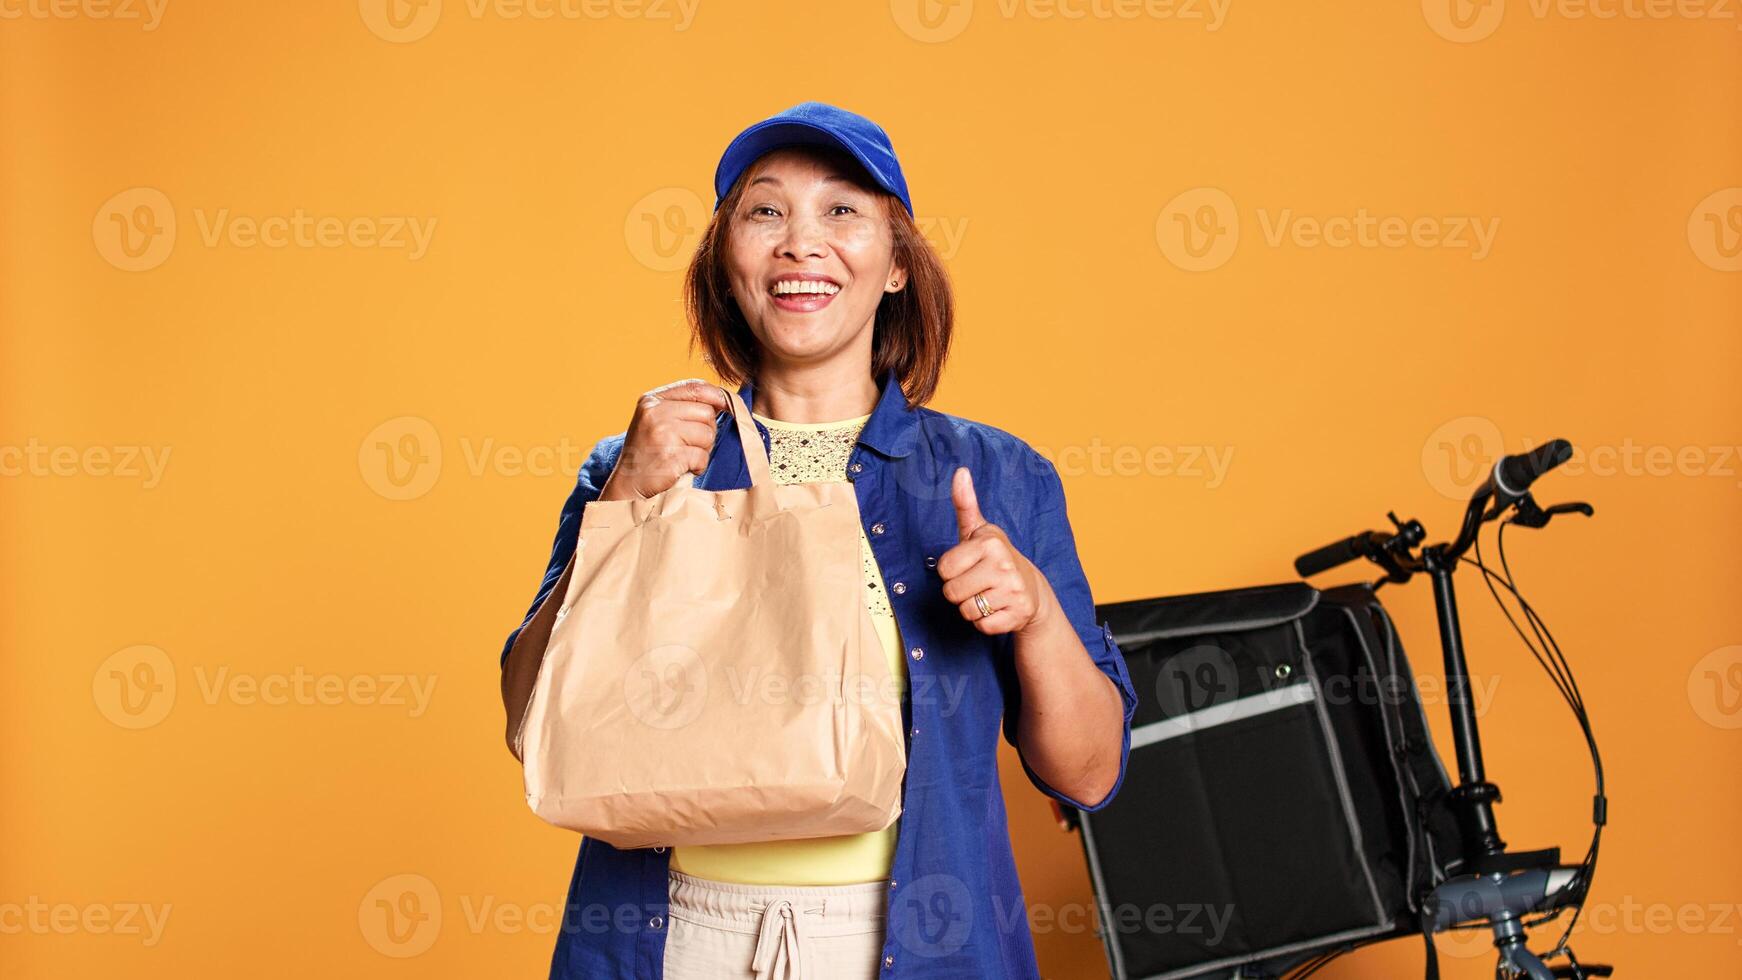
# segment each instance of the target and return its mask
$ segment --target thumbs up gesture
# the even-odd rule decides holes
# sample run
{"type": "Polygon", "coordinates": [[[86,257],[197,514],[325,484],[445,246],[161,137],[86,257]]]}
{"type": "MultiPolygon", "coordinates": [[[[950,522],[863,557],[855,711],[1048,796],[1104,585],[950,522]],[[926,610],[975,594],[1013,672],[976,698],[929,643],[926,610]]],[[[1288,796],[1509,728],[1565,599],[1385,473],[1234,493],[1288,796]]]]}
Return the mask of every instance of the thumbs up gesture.
{"type": "Polygon", "coordinates": [[[1031,631],[1041,618],[1041,612],[1055,602],[1050,585],[1037,567],[1018,551],[1001,528],[987,521],[980,511],[971,473],[966,467],[959,467],[953,475],[951,494],[959,524],[960,541],[941,556],[937,565],[945,598],[956,604],[961,614],[981,632],[989,635],[1031,631]]]}

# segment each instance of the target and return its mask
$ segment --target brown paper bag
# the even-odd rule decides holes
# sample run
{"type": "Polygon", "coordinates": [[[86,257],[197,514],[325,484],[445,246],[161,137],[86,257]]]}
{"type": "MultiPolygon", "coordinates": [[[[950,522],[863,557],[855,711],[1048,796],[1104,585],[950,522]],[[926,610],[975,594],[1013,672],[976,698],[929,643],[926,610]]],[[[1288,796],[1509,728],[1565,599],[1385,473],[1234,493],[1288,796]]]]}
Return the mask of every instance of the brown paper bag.
{"type": "Polygon", "coordinates": [[[883,829],[898,817],[906,762],[899,691],[861,593],[860,513],[850,481],[776,485],[770,477],[767,452],[739,394],[727,390],[753,486],[710,492],[682,483],[650,499],[590,502],[583,510],[576,555],[550,599],[557,603],[541,664],[509,667],[533,681],[514,745],[521,756],[528,804],[542,819],[623,848],[734,843],[853,834],[883,829]]]}

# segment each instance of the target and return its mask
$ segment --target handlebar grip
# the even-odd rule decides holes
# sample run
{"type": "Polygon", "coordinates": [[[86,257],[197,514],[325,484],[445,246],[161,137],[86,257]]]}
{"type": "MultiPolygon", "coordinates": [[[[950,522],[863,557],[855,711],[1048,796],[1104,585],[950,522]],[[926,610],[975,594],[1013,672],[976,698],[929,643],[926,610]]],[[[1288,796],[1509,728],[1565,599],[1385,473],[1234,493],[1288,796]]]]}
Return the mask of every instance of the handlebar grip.
{"type": "Polygon", "coordinates": [[[1338,566],[1364,556],[1363,546],[1373,533],[1369,531],[1335,542],[1298,557],[1294,563],[1295,571],[1304,578],[1338,566]]]}
{"type": "Polygon", "coordinates": [[[1523,495],[1533,481],[1545,473],[1568,460],[1572,454],[1572,447],[1566,439],[1555,439],[1529,452],[1504,458],[1495,469],[1495,489],[1515,497],[1523,495]]]}

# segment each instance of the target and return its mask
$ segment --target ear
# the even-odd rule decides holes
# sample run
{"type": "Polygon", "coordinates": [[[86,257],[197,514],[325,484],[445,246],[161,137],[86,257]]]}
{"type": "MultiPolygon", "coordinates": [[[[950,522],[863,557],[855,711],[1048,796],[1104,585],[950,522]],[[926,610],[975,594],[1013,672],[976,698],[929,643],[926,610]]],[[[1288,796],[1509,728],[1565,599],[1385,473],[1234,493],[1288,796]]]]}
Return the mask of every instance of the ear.
{"type": "Polygon", "coordinates": [[[898,292],[906,286],[907,282],[906,271],[898,265],[893,265],[884,284],[884,292],[889,293],[898,292]]]}

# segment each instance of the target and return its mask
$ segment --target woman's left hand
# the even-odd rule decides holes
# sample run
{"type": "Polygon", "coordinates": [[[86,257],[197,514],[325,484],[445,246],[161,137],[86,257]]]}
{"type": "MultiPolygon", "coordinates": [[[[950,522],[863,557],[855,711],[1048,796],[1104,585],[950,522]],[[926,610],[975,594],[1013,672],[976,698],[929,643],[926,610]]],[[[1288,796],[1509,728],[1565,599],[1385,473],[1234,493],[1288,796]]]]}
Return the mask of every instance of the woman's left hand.
{"type": "Polygon", "coordinates": [[[960,541],[940,557],[937,566],[945,598],[956,604],[963,617],[986,635],[1033,632],[1056,605],[1050,585],[1038,568],[1015,548],[1002,528],[985,520],[979,509],[970,471],[959,466],[953,477],[951,493],[959,523],[960,541]],[[983,616],[974,596],[982,594],[991,613],[983,616]]]}

